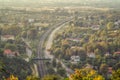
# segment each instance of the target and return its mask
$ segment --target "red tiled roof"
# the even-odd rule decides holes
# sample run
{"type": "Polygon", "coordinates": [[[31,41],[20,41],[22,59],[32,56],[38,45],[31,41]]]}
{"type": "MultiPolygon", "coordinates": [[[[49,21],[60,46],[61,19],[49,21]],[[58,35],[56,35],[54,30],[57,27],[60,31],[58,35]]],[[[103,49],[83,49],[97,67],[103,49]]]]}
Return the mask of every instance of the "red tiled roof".
{"type": "Polygon", "coordinates": [[[15,37],[13,35],[4,35],[4,39],[5,38],[15,37]]]}
{"type": "Polygon", "coordinates": [[[120,51],[116,52],[114,53],[116,54],[120,54],[120,51]]]}
{"type": "Polygon", "coordinates": [[[5,49],[4,52],[4,54],[12,54],[12,51],[9,49],[5,49]]]}
{"type": "Polygon", "coordinates": [[[109,67],[108,70],[109,73],[112,73],[112,67],[109,67]]]}

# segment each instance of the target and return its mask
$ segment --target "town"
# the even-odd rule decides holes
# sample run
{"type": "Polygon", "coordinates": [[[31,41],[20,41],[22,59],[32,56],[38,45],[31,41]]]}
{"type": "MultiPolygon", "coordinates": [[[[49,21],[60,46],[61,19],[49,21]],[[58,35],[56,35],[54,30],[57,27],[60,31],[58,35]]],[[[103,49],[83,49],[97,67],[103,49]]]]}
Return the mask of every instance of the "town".
{"type": "Polygon", "coordinates": [[[68,6],[71,5],[70,3],[62,5],[63,6],[57,5],[52,6],[51,7],[52,3],[46,3],[50,5],[37,7],[40,6],[37,4],[33,7],[20,6],[21,4],[10,6],[11,4],[10,2],[8,5],[0,6],[0,79],[11,80],[120,80],[120,70],[120,11],[117,6],[111,5],[104,6],[104,3],[102,6],[98,5],[94,7],[93,3],[76,4],[75,2],[73,5],[75,6],[68,6]]]}

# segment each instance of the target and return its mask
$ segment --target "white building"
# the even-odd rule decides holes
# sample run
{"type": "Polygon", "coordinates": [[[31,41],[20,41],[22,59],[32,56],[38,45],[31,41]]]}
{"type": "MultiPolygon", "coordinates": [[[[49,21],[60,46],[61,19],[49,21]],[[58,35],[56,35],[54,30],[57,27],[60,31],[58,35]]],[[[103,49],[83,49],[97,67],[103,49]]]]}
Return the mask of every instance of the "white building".
{"type": "Polygon", "coordinates": [[[2,35],[1,38],[2,41],[13,40],[15,39],[14,35],[2,35]]]}
{"type": "Polygon", "coordinates": [[[87,56],[91,58],[95,58],[95,56],[96,58],[95,53],[91,52],[93,53],[88,53],[87,56]]]}
{"type": "Polygon", "coordinates": [[[78,56],[71,56],[71,61],[74,63],[76,63],[80,61],[80,57],[78,56]]]}

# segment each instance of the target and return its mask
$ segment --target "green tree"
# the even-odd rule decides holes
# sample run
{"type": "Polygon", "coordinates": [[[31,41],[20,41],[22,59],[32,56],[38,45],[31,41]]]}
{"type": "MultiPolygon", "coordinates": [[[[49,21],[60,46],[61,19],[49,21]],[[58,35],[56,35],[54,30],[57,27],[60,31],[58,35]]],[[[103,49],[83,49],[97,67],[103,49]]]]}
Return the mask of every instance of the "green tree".
{"type": "Polygon", "coordinates": [[[17,46],[14,44],[7,43],[4,48],[5,49],[9,49],[13,51],[16,51],[17,50],[17,46]]]}
{"type": "Polygon", "coordinates": [[[1,34],[7,34],[8,36],[8,34],[16,36],[20,34],[21,32],[21,28],[15,25],[10,25],[12,26],[7,26],[2,29],[3,31],[2,30],[3,33],[1,34]]]}
{"type": "Polygon", "coordinates": [[[106,64],[101,64],[100,69],[100,73],[105,77],[107,77],[108,67],[108,65],[106,64]]]}
{"type": "Polygon", "coordinates": [[[58,62],[56,67],[59,68],[63,67],[61,66],[63,65],[59,62],[58,62]]]}
{"type": "Polygon", "coordinates": [[[26,80],[41,80],[39,77],[33,76],[27,76],[26,80]]]}
{"type": "Polygon", "coordinates": [[[120,62],[119,62],[117,63],[112,67],[116,70],[120,68],[120,62]]]}
{"type": "Polygon", "coordinates": [[[43,78],[41,79],[44,80],[62,80],[62,78],[60,76],[56,75],[48,75],[43,78]]]}
{"type": "Polygon", "coordinates": [[[114,27],[114,23],[112,22],[108,22],[107,25],[107,29],[110,30],[114,27]]]}
{"type": "Polygon", "coordinates": [[[54,66],[55,68],[57,64],[56,61],[55,57],[52,61],[53,68],[54,66]]]}
{"type": "Polygon", "coordinates": [[[112,75],[111,80],[120,80],[120,69],[119,69],[115,71],[113,71],[112,75]]]}
{"type": "Polygon", "coordinates": [[[49,74],[55,74],[54,68],[53,67],[49,67],[47,71],[49,74]]]}
{"type": "Polygon", "coordinates": [[[0,59],[4,64],[2,71],[3,69],[2,73],[0,70],[0,80],[3,76],[8,77],[12,74],[16,76],[21,80],[23,80],[29,75],[31,75],[32,71],[30,67],[30,64],[27,62],[19,58],[8,58],[4,56],[0,56],[0,59]]]}
{"type": "Polygon", "coordinates": [[[37,30],[34,28],[33,28],[29,30],[27,36],[28,34],[29,39],[36,39],[37,37],[37,30]]]}
{"type": "Polygon", "coordinates": [[[87,55],[84,49],[82,49],[78,48],[78,55],[80,56],[80,60],[84,61],[85,60],[86,60],[87,55]]]}
{"type": "Polygon", "coordinates": [[[65,77],[66,77],[66,73],[65,69],[61,68],[58,68],[57,72],[60,76],[65,77]]]}

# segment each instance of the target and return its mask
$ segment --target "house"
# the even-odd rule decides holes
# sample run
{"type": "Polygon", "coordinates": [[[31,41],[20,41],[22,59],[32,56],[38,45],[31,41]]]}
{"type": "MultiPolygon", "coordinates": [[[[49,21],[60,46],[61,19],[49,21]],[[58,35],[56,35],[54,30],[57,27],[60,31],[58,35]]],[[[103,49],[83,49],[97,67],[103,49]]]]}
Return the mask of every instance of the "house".
{"type": "Polygon", "coordinates": [[[116,25],[119,26],[120,24],[120,20],[117,21],[113,23],[116,25]]]}
{"type": "Polygon", "coordinates": [[[28,19],[29,24],[30,23],[32,23],[36,20],[32,19],[28,19]]]}
{"type": "Polygon", "coordinates": [[[66,39],[74,42],[80,42],[80,39],[75,38],[77,39],[73,38],[68,38],[66,39]]]}
{"type": "Polygon", "coordinates": [[[112,67],[108,67],[108,71],[107,76],[110,77],[112,76],[113,68],[112,67]]]}
{"type": "Polygon", "coordinates": [[[76,55],[72,56],[71,55],[71,59],[72,63],[76,63],[80,61],[80,57],[78,56],[74,56],[76,55]]]}
{"type": "Polygon", "coordinates": [[[112,67],[108,67],[108,73],[112,74],[113,68],[112,67]]]}
{"type": "Polygon", "coordinates": [[[11,57],[15,57],[19,55],[19,52],[15,51],[14,52],[9,49],[5,49],[3,54],[8,57],[13,58],[11,57]]]}
{"type": "Polygon", "coordinates": [[[90,29],[95,30],[99,30],[100,29],[100,25],[94,25],[90,27],[92,28],[90,29]]]}
{"type": "Polygon", "coordinates": [[[110,54],[111,53],[107,52],[106,51],[105,56],[109,56],[110,54]]]}
{"type": "Polygon", "coordinates": [[[95,58],[95,56],[96,58],[95,53],[91,52],[92,53],[88,53],[87,56],[91,58],[95,58]]]}
{"type": "Polygon", "coordinates": [[[120,51],[118,51],[113,54],[120,54],[120,51]]]}
{"type": "Polygon", "coordinates": [[[15,39],[14,35],[2,35],[1,38],[2,41],[12,40],[16,40],[15,39]]]}
{"type": "Polygon", "coordinates": [[[93,69],[93,66],[87,63],[88,64],[85,64],[84,68],[89,68],[93,69]]]}

